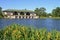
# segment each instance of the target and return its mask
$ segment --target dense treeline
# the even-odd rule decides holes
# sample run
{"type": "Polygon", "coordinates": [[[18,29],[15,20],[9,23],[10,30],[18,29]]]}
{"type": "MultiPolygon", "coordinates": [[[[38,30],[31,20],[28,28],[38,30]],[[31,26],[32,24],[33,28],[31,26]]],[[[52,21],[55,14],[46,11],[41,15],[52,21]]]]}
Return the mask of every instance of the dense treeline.
{"type": "Polygon", "coordinates": [[[60,17],[60,7],[55,7],[57,8],[53,9],[51,13],[47,13],[46,10],[46,8],[42,7],[41,8],[37,8],[35,9],[35,13],[41,17],[47,17],[51,16],[54,17],[60,17]]]}
{"type": "Polygon", "coordinates": [[[0,18],[3,18],[2,9],[0,6],[0,18]]]}
{"type": "MultiPolygon", "coordinates": [[[[47,13],[46,10],[46,8],[42,7],[40,8],[35,8],[34,12],[40,17],[50,17],[48,16],[56,17],[60,17],[60,7],[55,7],[57,8],[53,9],[51,13],[47,13]]],[[[3,17],[2,12],[2,7],[0,7],[0,18],[2,18],[3,17]]]]}
{"type": "Polygon", "coordinates": [[[56,8],[52,10],[52,15],[55,17],[60,17],[60,7],[56,7],[56,8]]]}
{"type": "Polygon", "coordinates": [[[45,13],[46,9],[43,7],[39,8],[37,8],[35,9],[35,13],[41,17],[46,17],[47,15],[46,11],[45,13]]]}

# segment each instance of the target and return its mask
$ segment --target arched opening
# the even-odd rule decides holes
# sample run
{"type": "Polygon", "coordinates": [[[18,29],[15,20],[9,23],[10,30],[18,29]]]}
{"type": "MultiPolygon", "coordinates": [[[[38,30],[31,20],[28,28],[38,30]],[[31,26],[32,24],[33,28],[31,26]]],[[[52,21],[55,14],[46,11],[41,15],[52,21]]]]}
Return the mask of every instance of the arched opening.
{"type": "Polygon", "coordinates": [[[16,12],[14,12],[13,15],[18,15],[18,13],[16,12]]]}
{"type": "Polygon", "coordinates": [[[21,16],[18,17],[21,18],[21,16]]]}
{"type": "Polygon", "coordinates": [[[18,16],[15,16],[16,19],[18,16]]]}
{"type": "Polygon", "coordinates": [[[20,12],[20,15],[24,15],[24,12],[20,12]]]}
{"type": "Polygon", "coordinates": [[[29,11],[28,13],[27,11],[26,15],[30,15],[29,11]]]}

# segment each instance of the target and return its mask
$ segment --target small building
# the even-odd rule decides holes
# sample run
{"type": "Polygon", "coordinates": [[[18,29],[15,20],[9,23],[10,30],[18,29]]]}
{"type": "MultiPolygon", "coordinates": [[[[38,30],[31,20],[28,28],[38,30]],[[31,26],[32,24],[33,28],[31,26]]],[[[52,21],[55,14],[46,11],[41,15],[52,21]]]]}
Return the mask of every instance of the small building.
{"type": "Polygon", "coordinates": [[[19,18],[17,19],[22,18],[20,19],[24,18],[27,19],[25,18],[29,19],[34,18],[38,18],[40,17],[36,15],[34,11],[28,10],[14,10],[10,9],[8,10],[4,10],[3,12],[4,18],[12,18],[10,19],[14,18],[12,19],[19,18]]]}

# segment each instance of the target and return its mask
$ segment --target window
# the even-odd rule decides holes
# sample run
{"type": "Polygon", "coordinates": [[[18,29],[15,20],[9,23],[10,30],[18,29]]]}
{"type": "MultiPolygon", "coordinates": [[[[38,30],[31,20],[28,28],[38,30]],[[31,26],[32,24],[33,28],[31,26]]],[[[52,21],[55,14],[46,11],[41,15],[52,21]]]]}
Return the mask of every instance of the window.
{"type": "Polygon", "coordinates": [[[27,11],[26,15],[30,15],[29,11],[28,13],[27,11]]]}
{"type": "Polygon", "coordinates": [[[13,15],[18,15],[18,13],[16,12],[14,12],[13,15]]]}
{"type": "Polygon", "coordinates": [[[24,15],[24,12],[20,12],[20,15],[24,15]]]}

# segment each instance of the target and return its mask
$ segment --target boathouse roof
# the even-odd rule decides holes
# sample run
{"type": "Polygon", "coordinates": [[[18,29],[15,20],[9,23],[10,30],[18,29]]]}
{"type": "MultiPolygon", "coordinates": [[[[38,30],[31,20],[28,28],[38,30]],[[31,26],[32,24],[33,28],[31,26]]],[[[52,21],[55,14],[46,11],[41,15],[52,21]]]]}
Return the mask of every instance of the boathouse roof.
{"type": "Polygon", "coordinates": [[[22,10],[10,9],[6,9],[8,10],[3,10],[3,12],[33,12],[35,11],[29,10],[22,10]]]}

